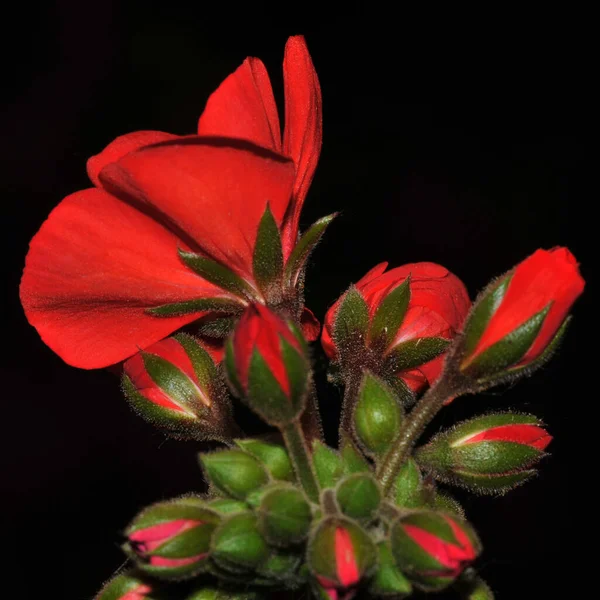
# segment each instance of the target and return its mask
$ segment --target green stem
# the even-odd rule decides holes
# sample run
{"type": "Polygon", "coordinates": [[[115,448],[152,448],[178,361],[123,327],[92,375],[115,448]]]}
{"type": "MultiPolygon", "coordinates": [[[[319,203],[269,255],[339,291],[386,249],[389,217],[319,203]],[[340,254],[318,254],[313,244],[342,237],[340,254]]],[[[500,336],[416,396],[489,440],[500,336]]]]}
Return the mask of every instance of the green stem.
{"type": "Polygon", "coordinates": [[[305,442],[300,422],[296,421],[282,428],[281,431],[295,471],[300,483],[310,500],[318,503],[319,499],[319,489],[310,458],[305,442]]]}
{"type": "MultiPolygon", "coordinates": [[[[341,445],[344,432],[352,437],[353,428],[352,425],[353,410],[361,381],[361,377],[352,376],[346,379],[342,407],[342,411],[340,423],[339,436],[341,445]]],[[[362,374],[362,371],[358,371],[362,374]]]]}
{"type": "Polygon", "coordinates": [[[381,462],[377,472],[377,478],[382,487],[385,496],[390,492],[396,476],[403,464],[410,454],[414,444],[425,428],[441,408],[445,400],[456,394],[455,388],[449,381],[449,377],[443,377],[423,396],[408,416],[400,431],[398,436],[381,462]]]}
{"type": "Polygon", "coordinates": [[[308,390],[306,407],[302,415],[300,420],[305,439],[310,443],[313,439],[317,439],[320,441],[324,441],[323,430],[319,410],[315,386],[315,385],[311,377],[308,386],[308,390]]]}

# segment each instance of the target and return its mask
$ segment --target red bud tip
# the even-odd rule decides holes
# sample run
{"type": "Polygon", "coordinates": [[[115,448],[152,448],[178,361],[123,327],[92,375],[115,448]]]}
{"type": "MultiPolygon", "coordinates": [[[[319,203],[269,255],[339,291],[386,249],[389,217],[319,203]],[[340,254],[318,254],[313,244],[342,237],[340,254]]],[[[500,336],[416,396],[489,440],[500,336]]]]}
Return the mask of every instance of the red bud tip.
{"type": "MultiPolygon", "coordinates": [[[[186,519],[181,519],[155,525],[147,528],[138,530],[129,535],[129,539],[136,553],[144,558],[155,549],[167,542],[175,536],[195,527],[202,525],[201,521],[186,519]]],[[[167,567],[177,567],[192,564],[205,557],[207,553],[203,553],[195,556],[177,559],[168,558],[156,556],[149,556],[149,562],[152,566],[167,567]]]]}
{"type": "Polygon", "coordinates": [[[135,589],[128,592],[118,600],[145,600],[147,594],[153,590],[148,586],[144,584],[135,589]]]}
{"type": "Polygon", "coordinates": [[[233,339],[233,344],[237,374],[240,383],[244,390],[247,390],[250,365],[253,350],[257,349],[280,385],[286,395],[290,395],[290,385],[286,368],[283,359],[280,341],[281,337],[303,354],[302,347],[283,319],[261,304],[253,304],[243,314],[235,331],[233,339]]]}
{"type": "Polygon", "coordinates": [[[530,446],[542,451],[548,446],[552,439],[552,436],[546,432],[543,428],[535,425],[523,424],[517,424],[513,425],[506,425],[495,427],[476,433],[470,435],[452,444],[453,447],[457,447],[484,441],[498,441],[511,442],[530,446]]]}

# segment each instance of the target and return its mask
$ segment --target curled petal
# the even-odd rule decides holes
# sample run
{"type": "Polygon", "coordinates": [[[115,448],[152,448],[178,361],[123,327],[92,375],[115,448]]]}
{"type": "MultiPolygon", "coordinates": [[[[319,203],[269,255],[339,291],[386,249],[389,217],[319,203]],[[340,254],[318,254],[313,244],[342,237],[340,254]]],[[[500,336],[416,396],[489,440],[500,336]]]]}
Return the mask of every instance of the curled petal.
{"type": "Polygon", "coordinates": [[[228,76],[214,93],[210,97],[198,123],[198,134],[204,136],[220,136],[247,140],[260,146],[279,152],[281,151],[281,137],[278,113],[269,77],[263,63],[258,58],[248,57],[235,72],[228,76]]]}
{"type": "Polygon", "coordinates": [[[98,177],[101,170],[107,165],[117,161],[127,154],[146,146],[170,140],[174,140],[180,137],[173,134],[156,131],[138,131],[124,135],[118,137],[98,154],[88,159],[87,164],[87,172],[90,179],[95,186],[101,188],[102,185],[98,177]]]}

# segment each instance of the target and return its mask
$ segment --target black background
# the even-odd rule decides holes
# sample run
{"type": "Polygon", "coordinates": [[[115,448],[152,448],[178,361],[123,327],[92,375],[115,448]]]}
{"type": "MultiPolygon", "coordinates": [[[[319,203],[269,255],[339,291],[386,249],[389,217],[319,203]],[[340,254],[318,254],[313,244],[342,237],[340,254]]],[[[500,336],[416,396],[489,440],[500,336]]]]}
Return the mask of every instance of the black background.
{"type": "MultiPolygon", "coordinates": [[[[61,197],[88,186],[84,161],[118,135],[141,128],[191,134],[209,93],[250,54],[264,59],[279,101],[282,97],[281,61],[287,36],[304,33],[323,87],[325,145],[303,215],[303,226],[335,210],[344,211],[316,252],[307,280],[307,303],[319,317],[347,286],[382,259],[394,265],[421,260],[439,261],[462,278],[473,296],[485,283],[540,247],[568,245],[582,263],[584,277],[591,277],[590,243],[583,229],[592,217],[585,212],[591,195],[581,179],[587,96],[587,38],[580,28],[586,17],[481,13],[416,15],[400,4],[393,12],[384,3],[270,4],[259,2],[218,6],[104,1],[101,5],[61,1],[34,8],[24,4],[15,23],[18,41],[6,55],[4,144],[2,148],[4,227],[2,256],[5,357],[2,362],[3,428],[3,534],[15,564],[8,572],[25,587],[20,597],[40,598],[42,590],[61,599],[87,600],[123,561],[117,533],[143,504],[202,487],[193,444],[167,440],[131,413],[119,393],[117,379],[108,372],[84,372],[67,366],[43,344],[20,310],[17,289],[28,241],[61,197]]],[[[458,400],[437,419],[433,430],[483,410],[512,408],[541,415],[555,438],[539,478],[501,498],[472,498],[457,492],[484,540],[485,551],[477,566],[500,598],[532,598],[560,592],[569,579],[564,563],[574,544],[570,528],[570,492],[574,484],[569,457],[578,424],[572,405],[584,391],[581,370],[586,334],[585,311],[590,302],[590,290],[575,308],[576,319],[558,357],[539,374],[511,389],[458,400]]],[[[324,387],[325,358],[315,351],[325,420],[331,431],[337,417],[340,392],[324,387]]]]}

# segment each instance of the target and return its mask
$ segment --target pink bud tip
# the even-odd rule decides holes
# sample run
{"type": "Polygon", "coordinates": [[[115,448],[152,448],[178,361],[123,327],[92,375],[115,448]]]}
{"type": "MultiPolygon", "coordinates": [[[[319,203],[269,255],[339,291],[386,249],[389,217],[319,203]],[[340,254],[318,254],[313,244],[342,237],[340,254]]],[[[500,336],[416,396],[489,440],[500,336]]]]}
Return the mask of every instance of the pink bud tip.
{"type": "Polygon", "coordinates": [[[148,586],[143,584],[132,590],[128,592],[119,600],[144,600],[146,594],[150,593],[153,590],[148,586]]]}
{"type": "Polygon", "coordinates": [[[146,528],[138,530],[129,535],[129,539],[133,544],[137,553],[144,554],[151,552],[175,536],[185,531],[202,524],[201,521],[185,519],[181,519],[163,523],[146,528]]]}
{"type": "Polygon", "coordinates": [[[338,579],[342,586],[347,587],[351,586],[357,583],[360,578],[360,574],[356,559],[351,537],[348,531],[341,527],[337,527],[335,533],[335,554],[338,579]]]}

